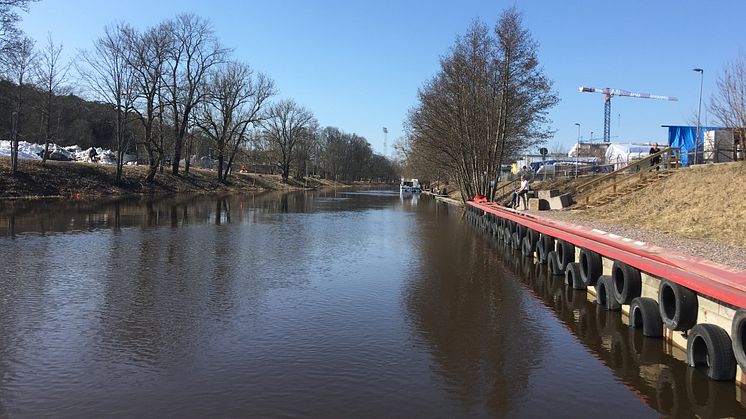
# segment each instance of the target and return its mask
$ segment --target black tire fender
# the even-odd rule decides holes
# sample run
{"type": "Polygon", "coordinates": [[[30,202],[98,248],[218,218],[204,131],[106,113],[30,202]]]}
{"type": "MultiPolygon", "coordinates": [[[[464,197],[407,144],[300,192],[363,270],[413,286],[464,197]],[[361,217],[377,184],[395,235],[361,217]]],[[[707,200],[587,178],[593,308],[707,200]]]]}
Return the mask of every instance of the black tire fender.
{"type": "Polygon", "coordinates": [[[554,239],[546,235],[542,234],[537,244],[537,254],[539,261],[539,263],[544,264],[548,263],[548,256],[549,252],[554,250],[554,239]]]}
{"type": "Polygon", "coordinates": [[[640,271],[633,267],[619,261],[614,261],[612,268],[612,273],[614,296],[620,304],[628,304],[635,298],[641,296],[642,283],[640,271]]]}
{"type": "Polygon", "coordinates": [[[612,279],[610,276],[600,276],[597,282],[596,289],[596,303],[609,311],[617,311],[621,309],[621,305],[619,303],[614,297],[612,279]]]}
{"type": "Polygon", "coordinates": [[[529,238],[530,237],[524,237],[521,243],[523,244],[521,246],[522,254],[525,258],[532,258],[534,255],[533,247],[529,238]]]}
{"type": "Polygon", "coordinates": [[[676,331],[684,331],[692,328],[697,323],[698,309],[698,302],[696,292],[668,280],[663,279],[660,284],[658,298],[660,309],[660,314],[663,321],[667,328],[676,331]]]}
{"type": "Polygon", "coordinates": [[[658,304],[654,299],[645,297],[636,297],[630,302],[629,317],[629,326],[632,328],[641,328],[644,336],[649,337],[663,337],[663,322],[660,315],[660,310],[658,304]]]}
{"type": "Polygon", "coordinates": [[[742,370],[746,371],[746,310],[742,309],[737,310],[732,322],[731,333],[734,355],[737,362],[740,366],[742,370]]]}
{"type": "Polygon", "coordinates": [[[551,274],[556,276],[563,275],[564,271],[560,268],[559,263],[559,259],[556,252],[553,250],[547,254],[547,262],[549,270],[551,274]]]}
{"type": "Polygon", "coordinates": [[[580,267],[578,263],[574,262],[568,264],[565,270],[565,281],[568,286],[574,289],[579,290],[583,290],[587,288],[583,283],[580,278],[580,267]]]}
{"type": "Polygon", "coordinates": [[[575,246],[563,240],[557,241],[557,248],[558,260],[560,263],[560,268],[564,271],[567,265],[575,261],[575,246]]]}
{"type": "Polygon", "coordinates": [[[510,243],[511,247],[515,250],[520,250],[521,248],[521,240],[519,234],[515,232],[511,234],[511,239],[510,243]]]}
{"type": "Polygon", "coordinates": [[[538,232],[532,229],[529,229],[527,234],[529,238],[531,244],[533,249],[539,240],[540,236],[538,232]]]}
{"type": "Polygon", "coordinates": [[[583,248],[580,255],[581,277],[586,286],[595,286],[598,279],[603,274],[603,265],[601,256],[597,253],[584,248],[583,248]]]}
{"type": "Polygon", "coordinates": [[[687,339],[687,361],[690,367],[706,367],[706,374],[710,379],[718,381],[731,381],[735,380],[736,372],[736,362],[732,347],[732,342],[727,332],[719,326],[704,323],[695,325],[691,330],[687,339]]]}

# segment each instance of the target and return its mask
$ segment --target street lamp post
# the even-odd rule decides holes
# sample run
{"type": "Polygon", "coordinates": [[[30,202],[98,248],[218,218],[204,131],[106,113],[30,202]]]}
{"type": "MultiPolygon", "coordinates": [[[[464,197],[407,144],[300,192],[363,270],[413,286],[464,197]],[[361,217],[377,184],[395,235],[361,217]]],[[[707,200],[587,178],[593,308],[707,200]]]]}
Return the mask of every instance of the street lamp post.
{"type": "Polygon", "coordinates": [[[699,159],[699,155],[698,150],[700,131],[701,127],[700,128],[701,105],[702,98],[703,80],[703,68],[694,68],[693,71],[700,73],[700,85],[699,100],[697,118],[697,123],[695,141],[695,164],[697,164],[699,159]]]}
{"type": "Polygon", "coordinates": [[[575,124],[578,128],[578,133],[576,151],[576,158],[575,175],[576,180],[578,177],[579,154],[580,150],[579,144],[580,144],[581,127],[581,123],[575,123],[575,124]]]}

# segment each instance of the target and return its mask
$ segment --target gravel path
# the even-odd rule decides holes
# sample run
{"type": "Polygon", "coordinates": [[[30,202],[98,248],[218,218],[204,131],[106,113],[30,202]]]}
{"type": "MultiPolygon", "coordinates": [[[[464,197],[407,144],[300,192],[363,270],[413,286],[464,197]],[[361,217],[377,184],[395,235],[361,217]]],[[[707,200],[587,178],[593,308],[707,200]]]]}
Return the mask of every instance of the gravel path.
{"type": "Polygon", "coordinates": [[[607,231],[624,237],[649,243],[661,247],[671,249],[679,253],[706,259],[741,270],[746,272],[746,249],[739,247],[705,239],[688,238],[674,234],[645,229],[627,225],[611,224],[591,219],[579,212],[567,211],[547,211],[535,212],[531,211],[534,215],[607,231]]]}

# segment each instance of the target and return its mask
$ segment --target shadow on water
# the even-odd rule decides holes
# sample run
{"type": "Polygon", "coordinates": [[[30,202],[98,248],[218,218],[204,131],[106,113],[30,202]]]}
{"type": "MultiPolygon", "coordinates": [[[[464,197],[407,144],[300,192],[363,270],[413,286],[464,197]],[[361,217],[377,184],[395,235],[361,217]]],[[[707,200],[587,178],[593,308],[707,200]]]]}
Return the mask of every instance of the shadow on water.
{"type": "Polygon", "coordinates": [[[701,370],[688,367],[685,359],[679,359],[672,354],[672,348],[662,339],[644,337],[640,329],[629,328],[622,320],[620,312],[608,312],[591,300],[586,291],[575,290],[564,282],[564,276],[554,276],[547,270],[547,266],[536,263],[532,258],[527,258],[504,242],[486,233],[479,233],[480,238],[494,243],[503,262],[545,306],[552,310],[567,330],[571,333],[602,362],[610,368],[618,378],[646,404],[665,417],[746,417],[746,408],[741,402],[746,391],[731,382],[720,382],[709,380],[701,370]]]}
{"type": "Polygon", "coordinates": [[[406,292],[405,299],[414,332],[431,347],[431,353],[438,366],[436,370],[450,387],[449,393],[473,411],[479,412],[483,405],[490,416],[505,417],[520,400],[527,387],[532,367],[541,363],[543,340],[539,322],[535,320],[520,295],[525,292],[517,282],[503,279],[502,268],[493,250],[478,237],[455,221],[460,209],[439,205],[435,205],[436,214],[419,213],[417,218],[418,230],[419,254],[411,257],[418,263],[417,277],[412,279],[406,292]]]}

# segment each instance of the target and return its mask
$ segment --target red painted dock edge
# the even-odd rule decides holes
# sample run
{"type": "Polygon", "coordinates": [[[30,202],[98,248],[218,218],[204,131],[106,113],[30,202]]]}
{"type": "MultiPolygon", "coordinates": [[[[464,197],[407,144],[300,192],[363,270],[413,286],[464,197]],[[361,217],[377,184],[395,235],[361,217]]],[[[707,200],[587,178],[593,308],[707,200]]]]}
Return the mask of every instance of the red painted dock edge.
{"type": "Polygon", "coordinates": [[[607,258],[620,261],[651,275],[670,280],[709,298],[723,302],[736,308],[746,308],[746,272],[706,260],[677,253],[672,250],[654,246],[627,238],[620,237],[603,231],[515,211],[493,203],[476,203],[469,201],[468,205],[499,217],[510,220],[543,234],[571,243],[576,246],[589,249],[607,258]]]}

